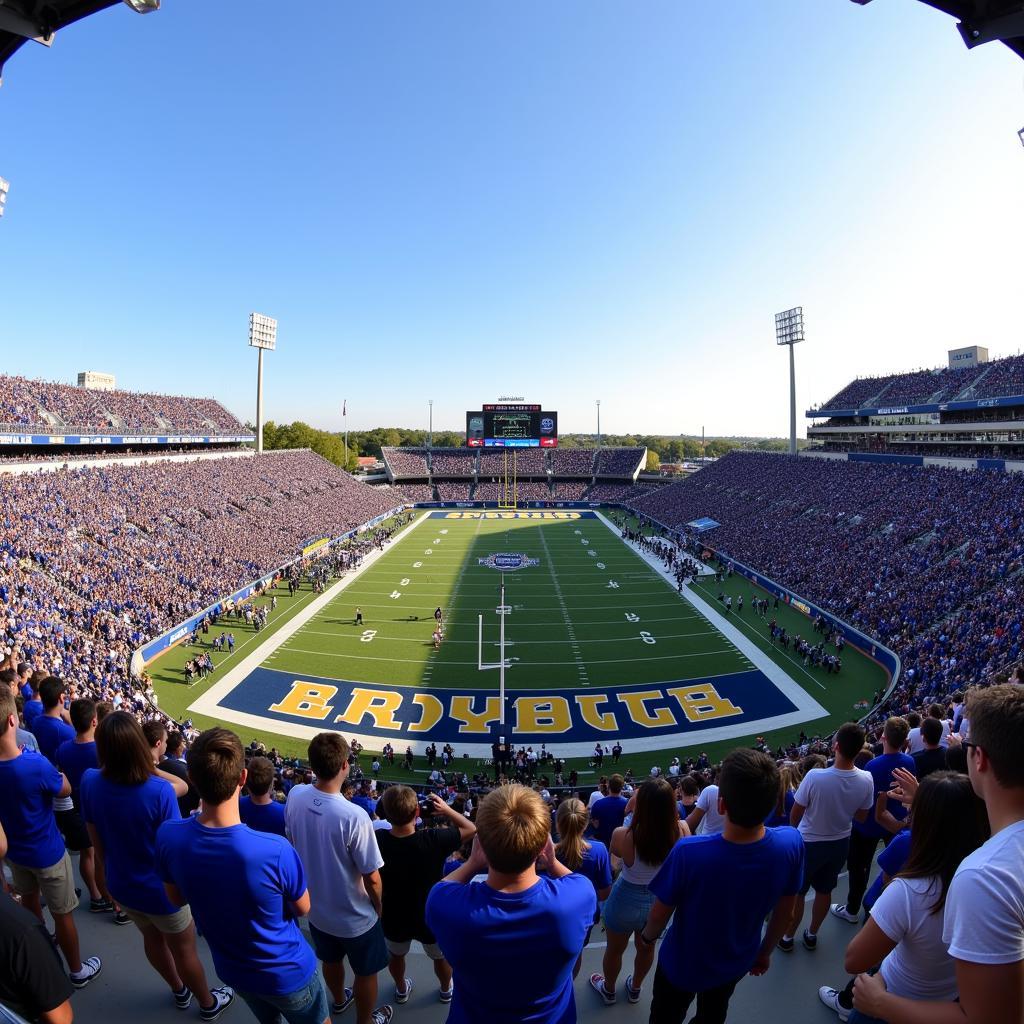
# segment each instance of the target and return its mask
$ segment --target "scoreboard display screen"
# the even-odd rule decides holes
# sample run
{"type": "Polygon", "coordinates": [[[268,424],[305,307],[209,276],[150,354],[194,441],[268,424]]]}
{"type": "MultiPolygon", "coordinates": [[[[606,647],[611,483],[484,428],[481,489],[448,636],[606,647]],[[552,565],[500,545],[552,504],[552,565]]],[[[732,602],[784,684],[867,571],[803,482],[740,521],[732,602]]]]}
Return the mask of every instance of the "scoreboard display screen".
{"type": "Polygon", "coordinates": [[[471,447],[557,447],[557,413],[542,410],[539,405],[506,404],[502,405],[484,405],[481,410],[467,412],[467,445],[471,447]]]}

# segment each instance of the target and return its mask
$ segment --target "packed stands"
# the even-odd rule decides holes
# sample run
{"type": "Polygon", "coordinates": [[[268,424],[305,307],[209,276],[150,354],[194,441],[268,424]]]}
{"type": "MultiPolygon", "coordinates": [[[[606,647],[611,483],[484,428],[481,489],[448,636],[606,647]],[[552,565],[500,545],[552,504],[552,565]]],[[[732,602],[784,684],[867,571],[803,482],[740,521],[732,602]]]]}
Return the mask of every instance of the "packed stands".
{"type": "Polygon", "coordinates": [[[1024,356],[1015,356],[988,364],[989,368],[972,393],[971,398],[980,400],[993,397],[1024,394],[1024,356]]]}
{"type": "Polygon", "coordinates": [[[553,491],[554,498],[558,500],[569,501],[583,500],[588,485],[583,481],[563,481],[554,484],[553,491]]]}
{"type": "Polygon", "coordinates": [[[557,477],[585,477],[589,478],[593,476],[593,468],[597,450],[591,449],[569,448],[564,449],[560,448],[551,453],[553,475],[557,477]]]}
{"type": "Polygon", "coordinates": [[[385,464],[392,478],[426,478],[429,474],[426,450],[417,448],[382,447],[382,453],[385,464]]]}
{"type": "Polygon", "coordinates": [[[594,474],[599,477],[634,477],[641,468],[646,457],[646,448],[616,448],[599,450],[594,474]]]}
{"type": "Polygon", "coordinates": [[[17,429],[37,428],[48,432],[55,428],[87,432],[117,429],[145,433],[200,433],[205,435],[236,434],[244,430],[243,425],[216,400],[123,391],[104,391],[13,376],[0,376],[0,428],[17,429]]]}
{"type": "Polygon", "coordinates": [[[548,470],[546,450],[540,449],[491,450],[480,450],[479,473],[481,477],[499,477],[506,471],[506,464],[511,468],[513,461],[518,475],[545,475],[548,470]]]}
{"type": "Polygon", "coordinates": [[[432,473],[435,478],[444,477],[473,477],[476,473],[477,450],[469,448],[433,448],[431,452],[431,463],[432,473]]]}
{"type": "Polygon", "coordinates": [[[516,482],[514,493],[511,484],[507,490],[503,481],[489,481],[478,483],[473,494],[474,500],[487,501],[497,501],[512,500],[513,494],[518,502],[527,501],[551,500],[551,493],[547,483],[538,481],[528,481],[520,479],[516,482]]]}
{"type": "Polygon", "coordinates": [[[442,501],[468,501],[474,486],[470,483],[462,483],[443,481],[437,481],[435,486],[437,494],[437,500],[442,501]]]}
{"type": "Polygon", "coordinates": [[[414,502],[430,502],[436,500],[434,496],[434,488],[428,484],[417,484],[403,483],[401,486],[401,495],[409,501],[414,502]]]}

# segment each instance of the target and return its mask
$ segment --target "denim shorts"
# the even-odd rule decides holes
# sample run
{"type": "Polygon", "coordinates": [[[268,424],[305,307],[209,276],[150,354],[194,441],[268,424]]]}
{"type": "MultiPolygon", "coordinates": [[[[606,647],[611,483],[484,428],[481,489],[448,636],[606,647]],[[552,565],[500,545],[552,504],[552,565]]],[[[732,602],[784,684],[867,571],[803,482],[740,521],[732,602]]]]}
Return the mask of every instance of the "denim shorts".
{"type": "Polygon", "coordinates": [[[330,1009],[320,970],[318,966],[305,986],[291,993],[275,996],[249,993],[238,989],[238,994],[246,1003],[260,1024],[279,1024],[281,1017],[289,1024],[322,1024],[330,1015],[330,1009]]]}
{"type": "Polygon", "coordinates": [[[643,928],[655,898],[647,886],[625,881],[621,875],[614,884],[604,908],[605,927],[609,931],[627,935],[643,928]]]}
{"type": "Polygon", "coordinates": [[[355,976],[374,976],[388,965],[389,957],[381,922],[378,920],[369,930],[359,936],[346,938],[332,935],[318,929],[310,923],[309,927],[314,949],[319,960],[326,963],[339,963],[347,958],[355,976]]]}

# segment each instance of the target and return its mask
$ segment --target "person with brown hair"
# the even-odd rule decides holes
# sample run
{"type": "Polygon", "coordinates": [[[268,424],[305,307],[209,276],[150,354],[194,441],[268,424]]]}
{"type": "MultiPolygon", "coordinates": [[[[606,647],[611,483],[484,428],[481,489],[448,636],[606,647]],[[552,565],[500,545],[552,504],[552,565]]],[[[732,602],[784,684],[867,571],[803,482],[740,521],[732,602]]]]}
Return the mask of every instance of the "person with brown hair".
{"type": "Polygon", "coordinates": [[[477,812],[477,835],[468,860],[431,889],[425,918],[452,966],[456,982],[451,1020],[484,1024],[519,1024],[526,1019],[536,1024],[573,1024],[576,1020],[572,970],[594,918],[597,902],[589,879],[571,872],[557,859],[550,831],[550,812],[538,793],[522,785],[505,785],[483,796],[477,812]],[[488,874],[483,884],[468,884],[480,872],[488,874]]]}
{"type": "MultiPolygon", "coordinates": [[[[105,866],[107,886],[122,911],[142,934],[145,953],[153,969],[168,983],[177,1009],[188,1009],[194,994],[198,999],[202,1021],[215,1021],[234,1000],[231,988],[210,988],[197,952],[195,929],[189,907],[172,904],[156,871],[156,834],[163,821],[180,819],[174,784],[154,768],[151,741],[130,713],[114,711],[95,730],[96,757],[100,767],[87,769],[81,778],[81,808],[91,840],[105,866]]],[[[174,779],[182,793],[185,785],[174,779]]]]}
{"type": "Polygon", "coordinates": [[[268,832],[282,836],[286,834],[284,805],[274,800],[272,794],[275,777],[274,766],[268,758],[262,756],[250,757],[247,766],[247,786],[248,794],[240,799],[240,815],[244,824],[257,831],[268,832]]]}
{"type": "Polygon", "coordinates": [[[654,947],[641,942],[640,934],[655,900],[649,885],[679,839],[691,834],[686,822],[680,821],[673,788],[664,778],[653,778],[641,784],[635,795],[635,809],[630,825],[617,828],[612,835],[611,854],[621,859],[623,869],[616,880],[604,909],[607,943],[601,973],[592,973],[589,984],[600,996],[605,1006],[616,1002],[615,985],[630,937],[634,937],[635,951],[633,973],[626,978],[626,993],[629,1003],[639,1002],[642,983],[653,963],[654,947]]]}
{"type": "Polygon", "coordinates": [[[413,981],[405,975],[407,957],[413,940],[419,941],[432,962],[439,985],[439,1000],[450,1004],[453,995],[452,970],[425,919],[426,900],[432,887],[441,879],[446,858],[472,839],[476,832],[476,826],[436,794],[429,794],[427,801],[435,821],[444,819],[445,826],[416,829],[416,820],[421,808],[415,791],[405,785],[392,785],[384,791],[377,808],[392,828],[376,830],[375,835],[384,863],[380,870],[383,893],[382,925],[389,955],[388,968],[395,982],[397,1004],[408,1002],[413,981]]]}
{"type": "Polygon", "coordinates": [[[316,958],[298,927],[297,919],[309,913],[310,903],[302,862],[286,838],[253,831],[242,824],[238,808],[239,794],[246,781],[242,743],[232,731],[217,727],[204,731],[193,744],[188,756],[189,774],[202,800],[201,813],[183,820],[167,820],[158,828],[156,865],[172,905],[189,905],[209,946],[219,976],[235,988],[262,1024],[277,1024],[282,1017],[290,1024],[325,1024],[329,1019],[329,1008],[316,958]]]}
{"type": "Polygon", "coordinates": [[[991,1024],[1024,1020],[1024,830],[1024,690],[1010,683],[969,690],[966,708],[971,730],[963,745],[967,749],[969,778],[974,792],[984,801],[992,837],[961,861],[946,892],[942,937],[954,962],[958,1003],[912,999],[888,991],[884,977],[860,974],[854,987],[854,1004],[858,1012],[899,1024],[991,1024]]]}

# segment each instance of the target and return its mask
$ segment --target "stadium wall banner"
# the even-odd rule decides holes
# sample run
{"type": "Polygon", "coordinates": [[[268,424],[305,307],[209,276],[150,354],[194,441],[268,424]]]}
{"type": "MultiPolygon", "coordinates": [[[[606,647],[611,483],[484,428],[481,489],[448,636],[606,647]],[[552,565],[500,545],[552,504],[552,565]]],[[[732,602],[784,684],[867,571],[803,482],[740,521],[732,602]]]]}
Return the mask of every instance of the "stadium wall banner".
{"type": "MultiPolygon", "coordinates": [[[[516,743],[538,744],[560,738],[586,743],[695,734],[731,723],[756,722],[797,710],[789,698],[756,669],[711,678],[633,686],[596,687],[583,693],[577,689],[510,689],[506,695],[506,722],[516,743]]],[[[500,698],[494,689],[425,690],[407,686],[378,685],[308,676],[261,667],[248,674],[244,683],[220,697],[215,707],[278,721],[354,733],[385,741],[410,740],[459,743],[490,743],[500,720],[500,698]]]]}
{"type": "Polygon", "coordinates": [[[206,444],[251,442],[255,440],[254,435],[225,435],[221,436],[179,435],[48,435],[30,434],[11,434],[0,432],[0,445],[37,446],[52,446],[97,445],[106,446],[131,445],[206,444]]]}
{"type": "Polygon", "coordinates": [[[943,403],[934,403],[889,407],[880,407],[856,409],[828,409],[808,410],[805,414],[806,418],[881,416],[899,416],[911,414],[953,411],[968,411],[977,409],[1016,406],[1024,404],[1024,396],[1017,395],[994,398],[943,403]]]}

